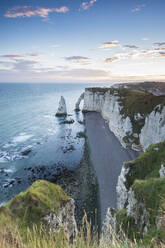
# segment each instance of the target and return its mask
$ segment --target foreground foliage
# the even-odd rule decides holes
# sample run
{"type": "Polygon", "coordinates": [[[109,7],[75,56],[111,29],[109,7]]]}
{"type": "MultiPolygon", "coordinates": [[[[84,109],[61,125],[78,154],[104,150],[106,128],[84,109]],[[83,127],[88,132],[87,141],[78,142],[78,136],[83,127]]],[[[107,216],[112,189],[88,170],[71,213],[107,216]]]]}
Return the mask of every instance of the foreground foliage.
{"type": "Polygon", "coordinates": [[[96,232],[91,233],[91,228],[89,223],[85,222],[78,235],[75,240],[71,243],[67,240],[62,230],[60,232],[55,234],[49,230],[49,232],[45,231],[45,230],[41,225],[39,230],[38,227],[34,225],[31,229],[27,228],[26,233],[26,240],[25,242],[21,235],[18,226],[10,222],[7,226],[1,228],[0,235],[0,247],[3,248],[131,248],[156,247],[160,247],[164,248],[165,246],[163,244],[158,246],[153,240],[150,245],[145,246],[135,240],[131,242],[125,237],[127,236],[122,235],[122,239],[116,237],[112,237],[112,240],[107,243],[106,241],[102,240],[100,241],[96,232]]]}

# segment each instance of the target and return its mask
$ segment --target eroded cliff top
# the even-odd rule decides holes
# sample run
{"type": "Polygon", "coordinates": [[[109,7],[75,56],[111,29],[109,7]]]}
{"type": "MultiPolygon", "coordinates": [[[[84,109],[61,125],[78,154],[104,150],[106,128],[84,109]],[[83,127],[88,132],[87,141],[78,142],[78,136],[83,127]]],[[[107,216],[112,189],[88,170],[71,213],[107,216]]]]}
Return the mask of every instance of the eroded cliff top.
{"type": "Polygon", "coordinates": [[[13,221],[23,228],[26,227],[30,227],[34,224],[40,224],[44,216],[51,213],[58,214],[61,209],[70,199],[62,189],[61,187],[52,183],[48,182],[44,180],[38,180],[31,185],[25,192],[22,192],[14,197],[10,202],[0,208],[0,225],[2,225],[5,217],[5,221],[13,221]]]}
{"type": "MultiPolygon", "coordinates": [[[[156,96],[149,92],[141,89],[131,88],[121,88],[123,87],[117,88],[112,88],[114,87],[108,88],[95,87],[91,88],[86,88],[86,91],[89,91],[93,93],[97,93],[105,94],[106,92],[110,92],[111,96],[112,95],[118,96],[118,100],[122,108],[121,113],[125,115],[130,117],[138,113],[142,115],[145,115],[151,113],[157,105],[161,105],[161,107],[165,105],[165,95],[156,96]]],[[[160,108],[155,111],[161,111],[161,108],[160,108]]]]}

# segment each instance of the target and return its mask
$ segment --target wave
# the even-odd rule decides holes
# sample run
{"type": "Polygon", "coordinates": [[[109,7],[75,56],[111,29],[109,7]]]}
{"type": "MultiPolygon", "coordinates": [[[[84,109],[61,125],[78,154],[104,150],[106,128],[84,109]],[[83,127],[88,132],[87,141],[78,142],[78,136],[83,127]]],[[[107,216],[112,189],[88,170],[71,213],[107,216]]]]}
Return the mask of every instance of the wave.
{"type": "Polygon", "coordinates": [[[23,133],[18,134],[20,135],[14,137],[12,141],[14,144],[27,141],[29,139],[33,137],[35,135],[23,133]]]}

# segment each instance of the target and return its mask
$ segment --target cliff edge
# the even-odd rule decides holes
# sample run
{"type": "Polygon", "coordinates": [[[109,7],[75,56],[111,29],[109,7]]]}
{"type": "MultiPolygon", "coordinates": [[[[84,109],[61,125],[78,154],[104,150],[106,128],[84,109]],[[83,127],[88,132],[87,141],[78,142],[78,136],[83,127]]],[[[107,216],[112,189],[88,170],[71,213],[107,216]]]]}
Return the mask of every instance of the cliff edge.
{"type": "Polygon", "coordinates": [[[111,224],[113,231],[116,235],[121,234],[121,232],[125,233],[130,239],[142,240],[144,244],[149,244],[154,241],[157,243],[165,243],[165,141],[150,146],[143,154],[133,161],[128,162],[124,164],[120,175],[118,181],[117,189],[118,199],[117,198],[118,205],[118,209],[116,210],[109,208],[107,214],[103,227],[103,237],[107,239],[110,238],[107,230],[111,224]]]}
{"type": "Polygon", "coordinates": [[[163,141],[165,138],[165,95],[156,96],[151,93],[141,90],[137,89],[117,88],[86,88],[84,95],[84,103],[83,112],[95,111],[101,113],[102,117],[108,121],[110,130],[112,131],[119,140],[122,145],[126,148],[131,148],[138,151],[145,151],[149,145],[155,143],[163,141]]]}

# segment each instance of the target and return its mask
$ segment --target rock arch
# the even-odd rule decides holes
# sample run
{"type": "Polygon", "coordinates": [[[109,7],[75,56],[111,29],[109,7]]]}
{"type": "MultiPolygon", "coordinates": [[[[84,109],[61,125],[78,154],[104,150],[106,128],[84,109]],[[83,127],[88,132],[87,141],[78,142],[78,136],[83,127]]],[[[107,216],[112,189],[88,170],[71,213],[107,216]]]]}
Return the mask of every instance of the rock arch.
{"type": "Polygon", "coordinates": [[[80,104],[81,102],[84,98],[84,93],[82,93],[78,99],[75,105],[75,111],[80,111],[80,104]]]}

